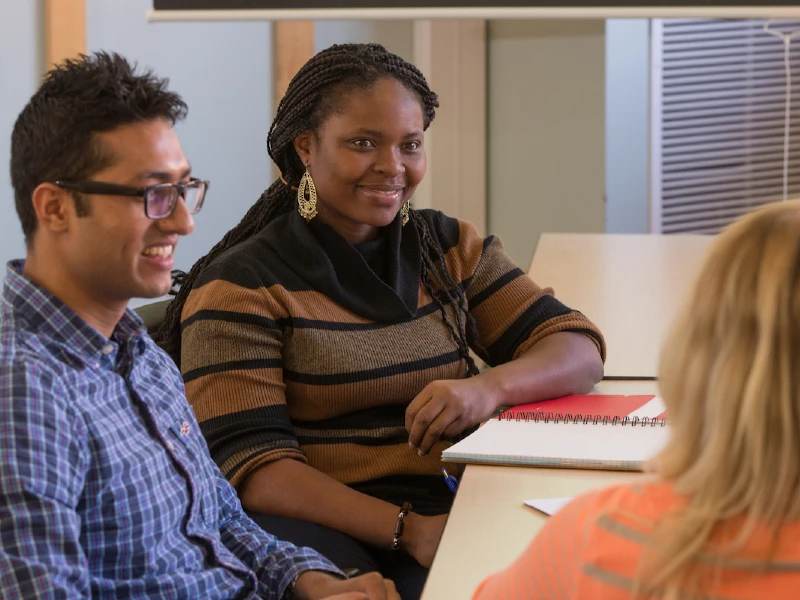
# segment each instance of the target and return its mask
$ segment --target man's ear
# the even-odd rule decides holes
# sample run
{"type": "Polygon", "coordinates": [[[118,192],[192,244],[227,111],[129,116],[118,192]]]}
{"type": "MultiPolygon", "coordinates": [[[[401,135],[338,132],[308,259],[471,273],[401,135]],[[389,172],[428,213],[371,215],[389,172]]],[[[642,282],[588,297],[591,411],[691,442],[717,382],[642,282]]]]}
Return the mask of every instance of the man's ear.
{"type": "Polygon", "coordinates": [[[69,192],[51,183],[42,183],[34,189],[32,196],[33,207],[38,221],[38,229],[44,229],[54,233],[62,233],[68,229],[70,213],[74,213],[74,205],[69,192]]]}
{"type": "Polygon", "coordinates": [[[305,131],[296,136],[293,142],[294,147],[302,163],[306,166],[310,164],[312,149],[315,141],[313,133],[310,131],[305,131]]]}

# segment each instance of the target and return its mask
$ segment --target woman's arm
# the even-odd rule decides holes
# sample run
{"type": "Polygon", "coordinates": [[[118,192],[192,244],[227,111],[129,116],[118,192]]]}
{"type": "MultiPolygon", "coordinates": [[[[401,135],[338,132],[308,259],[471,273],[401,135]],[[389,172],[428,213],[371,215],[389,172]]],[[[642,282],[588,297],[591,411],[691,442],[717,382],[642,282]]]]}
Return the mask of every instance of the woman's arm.
{"type": "MultiPolygon", "coordinates": [[[[362,541],[386,549],[391,548],[399,507],[356,491],[308,465],[293,459],[281,459],[262,466],[250,474],[241,484],[239,494],[243,506],[250,511],[309,521],[340,531],[362,541]]],[[[425,567],[430,567],[446,521],[446,515],[427,517],[412,512],[406,517],[404,530],[401,539],[401,549],[409,554],[425,567]]]]}
{"type": "Polygon", "coordinates": [[[468,379],[433,381],[413,399],[406,412],[406,428],[409,433],[409,445],[423,454],[429,452],[435,440],[442,436],[452,437],[486,420],[499,406],[520,404],[588,391],[602,378],[605,345],[601,332],[583,314],[561,303],[554,297],[552,289],[540,287],[507,257],[499,239],[493,236],[482,238],[473,224],[436,213],[427,213],[443,246],[449,247],[447,265],[454,279],[463,285],[470,319],[474,325],[472,344],[475,350],[493,369],[468,379]]]}
{"type": "Polygon", "coordinates": [[[532,346],[518,358],[468,379],[434,381],[423,389],[411,403],[406,412],[406,426],[409,433],[409,444],[424,455],[441,436],[453,436],[489,418],[498,407],[542,400],[588,392],[603,377],[603,363],[596,344],[589,338],[581,334],[570,332],[558,332],[547,336],[532,346]]]}
{"type": "Polygon", "coordinates": [[[487,381],[489,386],[498,390],[495,407],[506,405],[516,405],[527,402],[532,402],[574,394],[588,393],[603,378],[604,369],[601,356],[595,343],[589,338],[581,334],[572,332],[558,332],[550,335],[540,341],[517,359],[491,369],[478,376],[487,381]]]}

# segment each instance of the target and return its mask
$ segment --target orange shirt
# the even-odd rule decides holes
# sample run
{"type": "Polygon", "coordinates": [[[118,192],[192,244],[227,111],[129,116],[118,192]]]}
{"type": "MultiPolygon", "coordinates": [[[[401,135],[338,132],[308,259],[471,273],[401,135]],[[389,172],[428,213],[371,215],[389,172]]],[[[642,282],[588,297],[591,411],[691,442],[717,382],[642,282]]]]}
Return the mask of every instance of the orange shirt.
{"type": "MultiPolygon", "coordinates": [[[[553,516],[521,556],[505,570],[491,576],[476,589],[473,600],[629,600],[638,565],[656,523],[665,513],[680,508],[682,501],[667,483],[640,484],[613,487],[581,496],[553,516]]],[[[702,590],[710,600],[796,600],[800,598],[800,522],[786,524],[780,531],[771,561],[765,564],[771,549],[771,539],[766,529],[759,529],[736,556],[727,558],[715,577],[712,589],[702,590]]]]}

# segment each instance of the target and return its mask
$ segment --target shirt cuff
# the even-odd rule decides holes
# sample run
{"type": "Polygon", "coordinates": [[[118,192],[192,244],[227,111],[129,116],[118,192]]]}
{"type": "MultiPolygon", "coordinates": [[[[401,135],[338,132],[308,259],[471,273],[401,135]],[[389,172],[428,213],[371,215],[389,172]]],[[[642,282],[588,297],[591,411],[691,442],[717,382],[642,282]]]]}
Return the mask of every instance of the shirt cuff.
{"type": "Polygon", "coordinates": [[[346,575],[330,561],[314,550],[306,547],[299,547],[297,553],[293,558],[293,562],[291,566],[285,573],[281,580],[279,588],[280,593],[278,597],[282,600],[294,600],[294,586],[299,576],[308,571],[313,571],[324,572],[340,579],[346,579],[346,575]]]}

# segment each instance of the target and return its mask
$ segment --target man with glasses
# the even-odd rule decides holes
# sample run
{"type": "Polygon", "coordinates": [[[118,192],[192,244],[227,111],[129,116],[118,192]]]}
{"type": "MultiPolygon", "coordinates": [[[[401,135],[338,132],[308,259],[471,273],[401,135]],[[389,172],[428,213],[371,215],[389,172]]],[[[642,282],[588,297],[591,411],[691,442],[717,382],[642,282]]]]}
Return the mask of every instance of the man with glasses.
{"type": "Polygon", "coordinates": [[[185,102],[150,72],[139,74],[121,56],[102,53],[68,62],[52,71],[19,116],[12,134],[11,171],[16,207],[27,243],[27,259],[9,262],[0,307],[0,586],[3,598],[329,598],[398,598],[391,583],[374,574],[349,579],[316,552],[280,541],[257,528],[244,514],[234,492],[211,460],[174,363],[149,338],[139,318],[126,307],[131,297],[160,297],[170,289],[174,250],[179,238],[193,231],[193,216],[201,209],[210,184],[193,176],[172,126],[187,113],[185,102]]]}

